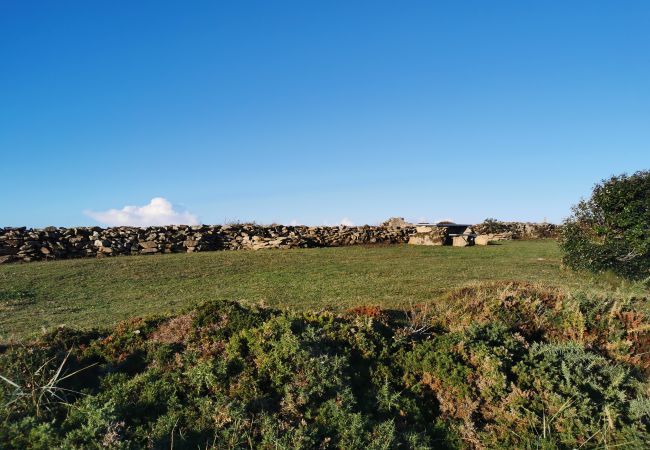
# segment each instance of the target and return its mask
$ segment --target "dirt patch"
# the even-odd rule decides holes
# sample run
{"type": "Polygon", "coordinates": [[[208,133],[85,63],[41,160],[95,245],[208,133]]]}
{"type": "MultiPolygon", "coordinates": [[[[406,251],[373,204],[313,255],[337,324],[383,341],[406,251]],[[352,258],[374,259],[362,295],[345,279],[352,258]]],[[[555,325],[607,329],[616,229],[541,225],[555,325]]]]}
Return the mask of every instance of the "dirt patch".
{"type": "Polygon", "coordinates": [[[383,319],[387,317],[386,313],[380,306],[376,305],[364,305],[348,309],[347,313],[352,315],[359,316],[369,317],[375,319],[383,319]]]}
{"type": "Polygon", "coordinates": [[[184,315],[178,316],[163,323],[150,335],[150,340],[154,342],[169,344],[180,343],[186,342],[193,328],[193,321],[196,313],[190,313],[184,315]]]}

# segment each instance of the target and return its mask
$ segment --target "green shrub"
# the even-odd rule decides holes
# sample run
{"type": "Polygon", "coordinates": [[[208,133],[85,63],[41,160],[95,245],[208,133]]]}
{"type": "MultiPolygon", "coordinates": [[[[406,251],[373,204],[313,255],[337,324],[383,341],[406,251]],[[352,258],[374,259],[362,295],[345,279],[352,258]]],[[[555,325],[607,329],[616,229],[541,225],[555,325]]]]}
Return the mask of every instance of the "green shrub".
{"type": "Polygon", "coordinates": [[[612,295],[589,295],[578,292],[567,293],[558,289],[526,283],[498,282],[452,290],[441,302],[436,302],[433,308],[433,324],[443,330],[457,331],[466,329],[473,324],[502,323],[530,341],[544,341],[558,343],[577,342],[614,360],[629,363],[646,372],[650,371],[650,304],[647,298],[624,297],[612,295]]]}
{"type": "Polygon", "coordinates": [[[650,171],[640,171],[630,175],[615,176],[596,185],[589,200],[583,200],[574,206],[572,216],[565,221],[561,243],[564,253],[564,264],[575,269],[584,269],[595,272],[610,271],[631,279],[650,279],[650,171]]]}
{"type": "Polygon", "coordinates": [[[456,309],[457,318],[438,309],[428,333],[413,333],[412,327],[386,314],[337,316],[331,313],[296,313],[246,307],[232,302],[212,302],[171,319],[131,320],[118,325],[110,335],[62,329],[28,346],[9,345],[0,358],[0,448],[344,448],[348,449],[437,448],[585,448],[609,445],[647,447],[650,428],[650,399],[639,353],[645,349],[631,345],[618,354],[609,344],[630,340],[634,331],[646,327],[630,304],[598,310],[599,302],[513,284],[507,291],[494,286],[450,294],[450,306],[456,309]],[[568,332],[577,310],[591,339],[568,332]],[[541,317],[533,328],[523,325],[537,313],[541,317]],[[42,397],[18,393],[40,394],[44,386],[50,390],[42,397]],[[623,311],[631,319],[611,319],[623,311]],[[484,303],[487,312],[479,311],[477,304],[484,303]]]}
{"type": "MultiPolygon", "coordinates": [[[[604,357],[587,351],[578,343],[556,344],[543,344],[535,343],[513,370],[518,388],[526,400],[525,407],[519,409],[521,428],[520,435],[527,430],[533,430],[547,441],[552,441],[562,447],[579,447],[585,443],[585,437],[602,446],[624,446],[628,448],[645,448],[650,442],[647,426],[647,417],[639,417],[629,413],[636,401],[629,401],[644,389],[625,366],[613,364],[604,357]]],[[[509,421],[506,425],[511,428],[513,423],[509,421]]]]}

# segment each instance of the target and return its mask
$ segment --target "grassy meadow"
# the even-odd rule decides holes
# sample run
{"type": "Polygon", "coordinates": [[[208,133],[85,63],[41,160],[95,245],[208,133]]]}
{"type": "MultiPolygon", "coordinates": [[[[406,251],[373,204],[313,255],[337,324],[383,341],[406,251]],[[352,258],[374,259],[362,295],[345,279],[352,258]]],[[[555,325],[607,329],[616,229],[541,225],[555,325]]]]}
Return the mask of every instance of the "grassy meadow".
{"type": "Polygon", "coordinates": [[[206,301],[224,299],[301,311],[326,309],[341,310],[361,305],[378,305],[384,308],[402,308],[417,303],[433,302],[455,287],[493,281],[523,281],[565,288],[609,291],[638,289],[616,279],[577,274],[561,268],[561,257],[557,242],[551,240],[511,241],[485,247],[454,248],[450,247],[386,246],[257,251],[219,252],[70,260],[0,266],[0,341],[31,338],[60,325],[81,328],[105,328],[135,316],[169,315],[194,307],[206,301]]]}
{"type": "Polygon", "coordinates": [[[580,274],[563,268],[557,242],[538,240],[470,248],[391,246],[221,252],[76,260],[8,265],[0,268],[0,448],[94,448],[344,449],[620,448],[644,449],[650,447],[650,314],[647,288],[612,276],[580,274]]]}

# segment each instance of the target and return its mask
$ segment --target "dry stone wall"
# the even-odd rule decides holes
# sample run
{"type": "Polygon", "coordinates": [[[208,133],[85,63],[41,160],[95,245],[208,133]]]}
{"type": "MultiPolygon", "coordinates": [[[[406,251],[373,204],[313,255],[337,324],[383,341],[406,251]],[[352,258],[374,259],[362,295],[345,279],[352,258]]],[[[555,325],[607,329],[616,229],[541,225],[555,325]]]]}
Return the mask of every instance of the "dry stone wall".
{"type": "Polygon", "coordinates": [[[475,232],[479,234],[510,234],[512,239],[533,239],[556,238],[560,235],[562,226],[550,223],[509,222],[501,222],[496,221],[492,222],[484,222],[472,227],[475,232]]]}
{"type": "Polygon", "coordinates": [[[365,244],[394,244],[407,242],[411,230],[407,228],[393,228],[368,226],[354,227],[260,226],[254,225],[205,226],[174,226],[139,228],[129,227],[101,228],[97,227],[28,229],[24,228],[0,228],[0,262],[28,261],[89,257],[225,250],[280,248],[332,247],[365,244]]]}
{"type": "MultiPolygon", "coordinates": [[[[51,227],[42,229],[18,228],[0,228],[0,263],[107,256],[247,249],[333,247],[366,244],[398,244],[407,243],[412,235],[416,234],[416,227],[405,223],[371,226],[349,227],[265,226],[245,224],[217,226],[204,225],[200,226],[126,227],[102,228],[98,227],[61,228],[51,227]]],[[[472,227],[480,234],[503,233],[515,239],[529,239],[555,237],[559,228],[552,224],[535,224],[512,222],[498,222],[499,230],[485,229],[482,224],[472,227]]]]}

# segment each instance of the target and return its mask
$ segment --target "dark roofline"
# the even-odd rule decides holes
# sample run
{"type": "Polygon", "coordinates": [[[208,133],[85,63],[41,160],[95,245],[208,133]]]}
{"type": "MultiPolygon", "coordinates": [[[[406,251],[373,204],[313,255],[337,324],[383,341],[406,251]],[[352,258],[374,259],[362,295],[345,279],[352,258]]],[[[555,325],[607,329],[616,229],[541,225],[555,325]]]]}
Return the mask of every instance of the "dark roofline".
{"type": "Polygon", "coordinates": [[[414,225],[419,226],[427,226],[446,227],[468,227],[473,226],[472,224],[468,224],[448,223],[442,223],[438,222],[440,223],[417,223],[414,225]]]}

